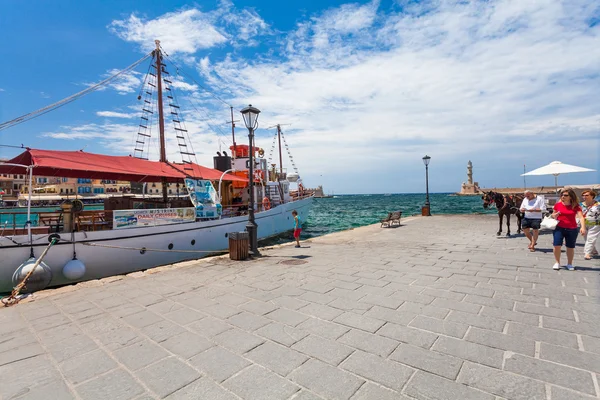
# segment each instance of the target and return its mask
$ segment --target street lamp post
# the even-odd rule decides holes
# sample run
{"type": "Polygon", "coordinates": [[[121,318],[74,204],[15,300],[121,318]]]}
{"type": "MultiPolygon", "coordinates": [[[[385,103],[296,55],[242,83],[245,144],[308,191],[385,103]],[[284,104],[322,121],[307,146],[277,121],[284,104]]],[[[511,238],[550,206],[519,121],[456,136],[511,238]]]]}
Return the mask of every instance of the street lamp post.
{"type": "Polygon", "coordinates": [[[425,209],[422,215],[427,216],[431,216],[430,207],[429,193],[428,186],[428,167],[431,157],[427,155],[425,155],[422,159],[425,165],[426,169],[426,196],[425,209]]]}
{"type": "Polygon", "coordinates": [[[260,255],[257,242],[257,225],[254,216],[254,149],[254,131],[258,126],[258,117],[260,110],[250,105],[241,110],[241,111],[245,124],[249,132],[249,193],[248,216],[248,222],[246,226],[246,229],[249,235],[250,245],[250,252],[256,256],[260,255]]]}

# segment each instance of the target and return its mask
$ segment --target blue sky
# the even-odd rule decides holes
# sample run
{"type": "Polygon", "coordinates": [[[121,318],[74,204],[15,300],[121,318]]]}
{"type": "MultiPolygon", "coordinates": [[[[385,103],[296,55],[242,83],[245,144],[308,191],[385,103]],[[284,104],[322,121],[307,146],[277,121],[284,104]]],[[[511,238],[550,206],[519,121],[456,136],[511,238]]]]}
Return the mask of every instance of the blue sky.
{"type": "MultiPolygon", "coordinates": [[[[473,161],[475,180],[485,187],[521,186],[524,163],[528,171],[556,160],[600,170],[600,4],[593,0],[483,1],[466,0],[345,2],[341,1],[213,1],[209,2],[69,1],[6,0],[2,5],[0,32],[4,57],[0,69],[0,123],[67,97],[136,61],[152,48],[155,38],[186,75],[177,78],[176,88],[199,163],[211,166],[214,152],[231,144],[228,125],[230,104],[238,111],[250,102],[262,110],[256,142],[269,154],[275,131],[266,127],[281,123],[290,151],[306,186],[324,185],[325,192],[344,193],[424,192],[423,155],[430,154],[430,191],[437,192],[457,191],[466,179],[466,161],[473,161]]],[[[136,99],[147,61],[115,84],[38,118],[0,132],[0,144],[132,155],[141,106],[136,99]]],[[[559,183],[600,183],[598,173],[561,175],[559,183]]],[[[169,160],[179,160],[172,130],[167,130],[169,160]]],[[[528,177],[527,185],[553,185],[553,176],[528,177]]],[[[0,147],[0,158],[16,156],[18,150],[0,147]]],[[[247,142],[245,129],[237,129],[237,143],[247,142]]]]}

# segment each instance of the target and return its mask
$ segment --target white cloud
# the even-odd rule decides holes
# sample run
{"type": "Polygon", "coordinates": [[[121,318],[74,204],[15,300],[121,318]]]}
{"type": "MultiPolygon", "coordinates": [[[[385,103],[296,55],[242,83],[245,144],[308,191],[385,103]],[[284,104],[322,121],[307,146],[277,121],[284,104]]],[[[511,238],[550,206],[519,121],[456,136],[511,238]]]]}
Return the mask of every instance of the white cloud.
{"type": "Polygon", "coordinates": [[[178,12],[168,13],[154,20],[148,20],[133,14],[125,20],[115,20],[109,25],[109,29],[123,40],[140,44],[145,51],[150,51],[155,48],[154,39],[161,40],[162,45],[170,52],[193,53],[200,49],[206,49],[222,43],[228,39],[213,24],[213,16],[195,9],[190,9],[178,12]]]}
{"type": "MultiPolygon", "coordinates": [[[[335,192],[351,192],[421,190],[421,158],[426,152],[433,157],[431,167],[450,171],[460,164],[461,175],[467,160],[472,159],[479,170],[491,174],[522,184],[518,175],[525,159],[528,165],[542,165],[555,159],[594,168],[599,164],[600,128],[597,93],[600,82],[596,67],[600,64],[600,25],[589,22],[600,16],[600,8],[589,0],[481,1],[439,0],[435,2],[398,1],[400,11],[382,9],[379,2],[346,4],[300,20],[295,30],[279,37],[279,47],[275,49],[271,41],[246,60],[236,51],[235,32],[240,33],[234,14],[243,14],[227,2],[211,13],[188,10],[167,14],[152,21],[132,17],[111,27],[125,40],[144,43],[156,27],[168,20],[180,24],[171,30],[173,46],[163,43],[165,48],[185,53],[203,78],[202,84],[239,108],[250,102],[261,109],[261,128],[277,123],[291,123],[283,128],[292,153],[306,183],[325,173],[335,177],[335,192]],[[202,18],[224,38],[219,42],[206,35],[207,44],[193,42],[202,18]],[[196,51],[218,45],[231,46],[232,52],[222,56],[196,51]],[[357,189],[356,181],[365,183],[357,189]]],[[[181,100],[182,109],[189,108],[190,97],[208,108],[193,112],[190,134],[203,134],[197,143],[211,155],[215,149],[218,122],[229,118],[229,112],[200,88],[180,87],[188,93],[181,100]],[[211,114],[214,120],[202,120],[211,114]]],[[[255,28],[246,31],[248,45],[273,34],[257,12],[247,11],[255,17],[255,28]]],[[[464,178],[431,175],[436,190],[457,190],[464,178]]],[[[258,144],[268,148],[273,131],[258,130],[258,144]]],[[[213,165],[209,157],[203,162],[213,165]]]]}
{"type": "Polygon", "coordinates": [[[109,111],[99,111],[95,114],[101,117],[114,118],[123,118],[128,119],[135,118],[137,114],[129,113],[125,113],[109,111]]]}
{"type": "Polygon", "coordinates": [[[4,92],[5,90],[6,89],[0,88],[0,92],[4,92]]]}

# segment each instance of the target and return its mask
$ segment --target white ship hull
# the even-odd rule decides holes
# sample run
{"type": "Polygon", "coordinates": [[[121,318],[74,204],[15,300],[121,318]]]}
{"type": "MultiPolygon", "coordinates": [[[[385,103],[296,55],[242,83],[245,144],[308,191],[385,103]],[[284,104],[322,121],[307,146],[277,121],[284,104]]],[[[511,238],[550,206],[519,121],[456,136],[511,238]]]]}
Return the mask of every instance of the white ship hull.
{"type": "MultiPolygon", "coordinates": [[[[180,224],[113,230],[74,233],[75,247],[71,242],[72,233],[60,233],[62,240],[50,249],[43,261],[52,270],[52,278],[49,287],[128,273],[187,260],[202,258],[228,249],[228,233],[244,231],[248,220],[247,215],[229,218],[180,224]],[[63,275],[63,267],[72,259],[74,249],[78,259],[85,264],[86,272],[82,279],[70,280],[63,275]],[[141,247],[148,250],[140,252],[141,247]]],[[[265,239],[293,229],[293,218],[290,211],[296,209],[301,220],[306,220],[313,198],[304,199],[283,204],[266,211],[255,213],[255,220],[258,226],[258,239],[265,239]]],[[[17,282],[13,282],[13,276],[18,267],[29,258],[31,249],[27,235],[8,237],[0,237],[0,292],[10,292],[17,282]]],[[[47,235],[33,235],[33,253],[38,258],[48,244],[47,235]]]]}

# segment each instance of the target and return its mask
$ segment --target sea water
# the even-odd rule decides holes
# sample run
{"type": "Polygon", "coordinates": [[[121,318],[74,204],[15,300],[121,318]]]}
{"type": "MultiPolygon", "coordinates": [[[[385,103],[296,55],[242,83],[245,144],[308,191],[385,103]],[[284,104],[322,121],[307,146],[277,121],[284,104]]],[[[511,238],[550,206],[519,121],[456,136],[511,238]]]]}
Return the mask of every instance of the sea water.
{"type": "MultiPolygon", "coordinates": [[[[302,239],[320,236],[330,233],[377,223],[390,212],[398,210],[402,211],[404,217],[421,214],[421,208],[424,204],[426,199],[425,194],[366,194],[361,195],[339,195],[329,198],[315,198],[310,213],[303,225],[302,239]]],[[[458,196],[447,193],[430,194],[431,214],[460,214],[497,213],[496,209],[487,210],[483,208],[480,196],[458,196]]],[[[7,226],[12,227],[12,217],[5,213],[23,212],[16,217],[16,225],[20,227],[25,226],[27,208],[0,209],[0,223],[3,227],[7,220],[7,226]]],[[[41,208],[32,208],[32,221],[35,226],[37,219],[37,212],[54,212],[59,211],[59,207],[51,207],[41,208]]],[[[103,205],[85,205],[85,210],[103,210],[103,205]]]]}
{"type": "MultiPolygon", "coordinates": [[[[425,194],[364,194],[362,195],[337,195],[331,198],[315,198],[314,202],[302,232],[303,239],[372,224],[378,223],[391,212],[397,210],[402,211],[402,217],[421,214],[421,208],[426,200],[425,194]]],[[[442,214],[461,214],[498,213],[495,208],[488,210],[484,209],[482,200],[480,196],[458,196],[448,193],[429,194],[431,215],[442,214]]]]}

